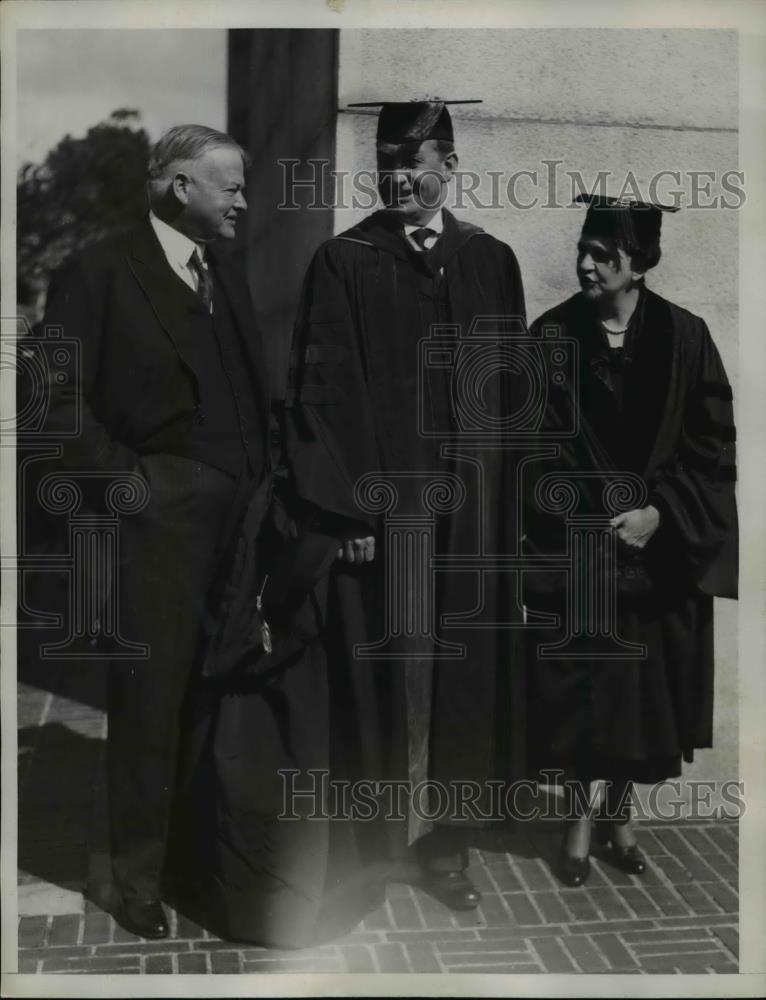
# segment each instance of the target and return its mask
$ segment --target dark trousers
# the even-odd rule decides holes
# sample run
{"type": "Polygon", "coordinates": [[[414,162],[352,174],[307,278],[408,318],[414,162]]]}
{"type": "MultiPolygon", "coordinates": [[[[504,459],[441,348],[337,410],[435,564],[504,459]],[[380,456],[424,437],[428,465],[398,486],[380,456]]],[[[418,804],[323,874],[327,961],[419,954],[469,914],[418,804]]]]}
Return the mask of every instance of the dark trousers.
{"type": "Polygon", "coordinates": [[[437,824],[432,831],[416,842],[416,858],[421,868],[428,872],[464,871],[468,867],[469,859],[467,844],[467,837],[470,831],[463,826],[452,826],[444,824],[437,824]]]}
{"type": "Polygon", "coordinates": [[[194,460],[168,455],[153,455],[142,458],[141,469],[150,487],[150,504],[136,516],[122,519],[121,534],[120,617],[123,637],[149,645],[148,658],[110,663],[107,691],[108,725],[107,761],[109,822],[113,877],[123,897],[158,898],[165,854],[178,751],[182,705],[199,643],[203,612],[220,555],[244,482],[194,460]]]}

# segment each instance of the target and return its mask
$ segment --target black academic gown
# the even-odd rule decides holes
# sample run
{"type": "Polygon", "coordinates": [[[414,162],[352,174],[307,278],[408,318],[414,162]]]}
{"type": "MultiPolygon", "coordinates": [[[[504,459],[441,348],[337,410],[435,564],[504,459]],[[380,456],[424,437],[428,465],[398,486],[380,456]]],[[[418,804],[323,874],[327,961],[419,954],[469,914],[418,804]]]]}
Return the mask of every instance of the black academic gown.
{"type": "MultiPolygon", "coordinates": [[[[191,777],[190,799],[206,796],[212,807],[196,828],[198,863],[180,866],[201,880],[184,893],[198,902],[198,919],[224,937],[280,946],[304,946],[345,931],[382,901],[389,860],[404,852],[413,833],[406,803],[391,786],[354,786],[350,799],[335,796],[341,782],[501,779],[522,768],[524,701],[514,632],[495,626],[520,621],[521,609],[497,574],[471,571],[440,573],[436,585],[438,610],[464,613],[472,622],[442,631],[442,639],[467,646],[463,659],[433,661],[433,641],[396,639],[389,658],[354,656],[355,646],[383,638],[386,560],[381,519],[356,505],[354,486],[364,474],[411,473],[397,479],[401,513],[422,516],[421,490],[432,476],[450,474],[462,481],[466,498],[458,513],[434,516],[435,553],[455,556],[512,551],[516,543],[512,469],[490,430],[466,441],[457,432],[449,394],[451,371],[434,368],[418,391],[419,342],[437,321],[459,324],[464,337],[476,316],[489,316],[500,338],[525,320],[519,268],[509,247],[446,214],[444,232],[428,260],[413,257],[402,237],[378,214],[319,248],[307,275],[298,310],[285,432],[291,477],[281,489],[301,531],[296,545],[272,545],[244,524],[205,659],[209,698],[197,701],[187,730],[206,742],[206,751],[187,755],[204,763],[191,777]],[[361,568],[333,561],[340,540],[373,532],[379,537],[376,561],[361,568]],[[263,653],[255,606],[265,568],[270,572],[262,596],[275,643],[271,655],[263,653]],[[327,795],[289,797],[285,788],[321,787],[321,771],[332,784],[327,795]],[[426,405],[434,437],[418,434],[418,401],[426,405]],[[440,454],[444,442],[463,454],[461,459],[440,454]]],[[[512,406],[512,376],[485,381],[484,404],[495,419],[512,406]]],[[[438,509],[445,495],[435,492],[430,505],[438,509]]]]}
{"type": "MultiPolygon", "coordinates": [[[[582,637],[576,651],[587,658],[548,659],[537,656],[539,644],[560,641],[562,629],[537,628],[529,633],[528,652],[531,757],[537,767],[575,767],[592,777],[652,782],[680,774],[681,759],[692,761],[694,749],[712,746],[713,690],[713,596],[737,596],[737,521],[735,501],[735,441],[731,391],[720,357],[703,320],[643,288],[621,360],[613,355],[589,305],[579,294],[541,316],[531,328],[535,336],[548,326],[577,341],[580,354],[578,391],[571,380],[563,388],[550,385],[547,430],[565,427],[572,407],[579,407],[580,434],[562,445],[559,458],[541,464],[538,472],[597,473],[626,472],[638,475],[646,486],[648,502],[660,510],[661,526],[639,557],[619,551],[617,567],[617,633],[624,641],[645,644],[648,655],[642,659],[596,658],[599,642],[582,637]]],[[[564,526],[530,500],[526,513],[529,553],[561,551],[564,526]]],[[[526,598],[529,609],[562,611],[562,596],[553,573],[529,575],[526,598]]],[[[604,514],[600,490],[586,491],[580,514],[604,514]]]]}
{"type": "MultiPolygon", "coordinates": [[[[288,418],[289,453],[295,492],[316,514],[317,523],[334,524],[340,537],[377,536],[376,561],[358,568],[338,563],[326,581],[323,641],[330,674],[341,678],[345,711],[362,734],[352,770],[359,776],[440,782],[451,791],[459,781],[485,782],[523,771],[523,701],[516,640],[522,609],[502,574],[451,567],[435,576],[436,615],[461,614],[465,621],[435,628],[430,640],[392,634],[379,659],[353,653],[356,646],[380,641],[385,635],[384,611],[386,578],[393,552],[385,546],[384,517],[358,504],[355,487],[363,477],[396,473],[394,515],[422,515],[422,487],[430,476],[456,476],[466,492],[461,509],[434,515],[434,554],[451,558],[515,552],[515,500],[511,454],[497,447],[496,421],[513,408],[515,375],[507,372],[483,382],[480,406],[490,418],[469,429],[456,407],[454,394],[475,388],[476,380],[459,381],[470,363],[481,369],[475,350],[492,351],[492,343],[457,354],[442,368],[419,363],[421,344],[434,323],[453,324],[464,341],[477,317],[493,317],[488,327],[500,341],[524,331],[524,301],[519,267],[511,249],[477,227],[459,222],[446,211],[443,234],[428,255],[416,255],[384,213],[377,213],[319,248],[305,281],[296,327],[288,418]],[[435,648],[441,640],[465,647],[459,659],[443,658],[435,648]]],[[[410,816],[409,828],[393,837],[412,840],[428,828],[410,816]]],[[[449,809],[430,804],[443,822],[449,809]]],[[[483,793],[477,812],[491,808],[483,793]]]]}

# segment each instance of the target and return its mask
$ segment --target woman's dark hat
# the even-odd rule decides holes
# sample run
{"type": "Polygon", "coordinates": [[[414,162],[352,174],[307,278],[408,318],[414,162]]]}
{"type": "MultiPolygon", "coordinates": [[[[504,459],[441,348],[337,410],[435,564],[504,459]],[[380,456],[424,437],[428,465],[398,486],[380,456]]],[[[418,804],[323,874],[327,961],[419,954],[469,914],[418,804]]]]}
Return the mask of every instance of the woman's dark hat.
{"type": "Polygon", "coordinates": [[[454,142],[454,135],[451,118],[446,105],[481,103],[481,99],[451,100],[442,100],[435,97],[433,100],[398,102],[374,102],[349,104],[348,108],[365,108],[380,107],[376,140],[378,144],[400,145],[404,143],[421,142],[431,139],[454,142]]]}
{"type": "Polygon", "coordinates": [[[575,203],[587,205],[588,209],[582,235],[615,239],[629,252],[638,251],[651,254],[659,245],[663,212],[678,212],[678,206],[639,201],[635,199],[584,193],[575,197],[575,203]]]}

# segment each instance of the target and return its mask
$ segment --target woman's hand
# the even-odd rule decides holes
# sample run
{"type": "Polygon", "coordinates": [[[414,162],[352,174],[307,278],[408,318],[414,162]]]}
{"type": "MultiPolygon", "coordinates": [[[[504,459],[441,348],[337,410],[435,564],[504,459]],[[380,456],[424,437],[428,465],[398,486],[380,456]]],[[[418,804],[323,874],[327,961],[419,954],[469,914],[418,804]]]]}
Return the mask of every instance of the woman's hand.
{"type": "Polygon", "coordinates": [[[360,539],[347,540],[338,551],[338,559],[344,559],[346,562],[360,564],[373,561],[375,552],[375,540],[373,536],[368,536],[360,539]]]}
{"type": "Polygon", "coordinates": [[[654,506],[650,505],[644,508],[632,510],[621,514],[612,519],[610,523],[616,530],[618,538],[632,548],[643,549],[653,536],[660,524],[660,513],[654,506]]]}

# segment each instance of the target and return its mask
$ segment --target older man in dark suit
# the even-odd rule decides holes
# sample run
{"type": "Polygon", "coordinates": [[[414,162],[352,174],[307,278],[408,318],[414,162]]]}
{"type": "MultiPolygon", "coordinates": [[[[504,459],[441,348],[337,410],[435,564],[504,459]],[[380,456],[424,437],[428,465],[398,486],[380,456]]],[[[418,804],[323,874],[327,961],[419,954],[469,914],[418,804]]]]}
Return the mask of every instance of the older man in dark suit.
{"type": "Polygon", "coordinates": [[[160,892],[179,743],[181,708],[198,647],[203,614],[222,553],[244,503],[258,491],[268,495],[268,394],[261,345],[245,280],[213,243],[234,238],[238,215],[245,210],[244,173],[246,154],[229,136],[201,125],[175,126],[157,143],[149,163],[149,214],[130,236],[95,246],[68,262],[52,281],[45,320],[81,342],[81,367],[63,386],[52,385],[49,429],[69,426],[75,407],[80,410],[81,434],[64,448],[63,463],[72,471],[116,474],[139,472],[149,484],[150,500],[142,512],[122,520],[120,580],[121,630],[125,638],[148,645],[148,658],[110,663],[108,683],[108,766],[110,834],[113,877],[120,896],[119,920],[135,934],[158,938],[169,934],[160,892]]]}

